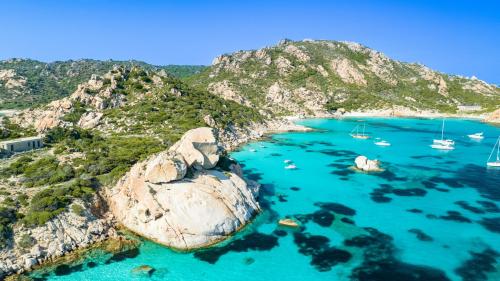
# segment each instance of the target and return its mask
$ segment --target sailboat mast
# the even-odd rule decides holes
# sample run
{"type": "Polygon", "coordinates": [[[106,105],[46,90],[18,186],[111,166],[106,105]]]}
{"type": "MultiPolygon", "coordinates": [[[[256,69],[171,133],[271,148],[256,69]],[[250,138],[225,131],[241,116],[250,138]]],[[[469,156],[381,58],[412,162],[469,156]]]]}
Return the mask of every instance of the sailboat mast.
{"type": "Polygon", "coordinates": [[[497,162],[500,161],[499,157],[500,147],[500,136],[497,140],[497,162]]]}
{"type": "Polygon", "coordinates": [[[363,129],[362,136],[364,136],[365,132],[365,122],[363,125],[363,129]]]}
{"type": "Polygon", "coordinates": [[[493,147],[489,156],[487,162],[489,162],[491,158],[492,157],[494,152],[495,146],[497,146],[497,161],[499,161],[499,151],[500,147],[499,140],[500,142],[500,137],[498,137],[496,142],[495,143],[494,147],[493,147]]]}
{"type": "Polygon", "coordinates": [[[444,138],[444,120],[443,118],[442,125],[442,135],[441,140],[445,139],[444,138]]]}

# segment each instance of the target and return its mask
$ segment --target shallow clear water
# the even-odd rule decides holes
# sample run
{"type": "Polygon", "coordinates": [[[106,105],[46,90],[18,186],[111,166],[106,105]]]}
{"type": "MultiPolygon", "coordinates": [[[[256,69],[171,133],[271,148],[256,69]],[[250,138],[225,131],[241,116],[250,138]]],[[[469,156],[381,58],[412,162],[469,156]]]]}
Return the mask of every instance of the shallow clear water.
{"type": "Polygon", "coordinates": [[[499,128],[468,120],[446,120],[446,137],[456,140],[456,150],[445,152],[431,149],[429,145],[433,138],[438,138],[442,120],[404,119],[367,119],[367,132],[374,137],[380,137],[392,143],[391,147],[380,147],[373,144],[374,139],[358,140],[349,137],[349,131],[358,124],[358,119],[330,120],[302,120],[305,125],[318,129],[314,132],[277,134],[268,140],[249,144],[231,155],[243,164],[247,176],[262,183],[261,203],[265,210],[249,227],[219,247],[196,253],[177,253],[150,242],[144,242],[138,254],[122,260],[105,263],[109,256],[88,258],[98,266],[89,268],[87,263],[80,267],[61,270],[44,277],[49,280],[314,280],[463,280],[500,280],[500,274],[492,272],[500,269],[500,170],[486,169],[485,162],[500,132],[499,128]],[[350,167],[355,157],[360,154],[379,159],[386,171],[381,173],[367,174],[353,171],[350,167]],[[301,221],[302,228],[294,229],[277,227],[277,220],[288,215],[301,221]],[[133,274],[132,269],[141,265],[149,265],[157,270],[149,276],[133,274]],[[480,142],[469,140],[465,135],[483,131],[486,138],[480,142]],[[284,170],[286,158],[294,161],[298,170],[284,170]]]}

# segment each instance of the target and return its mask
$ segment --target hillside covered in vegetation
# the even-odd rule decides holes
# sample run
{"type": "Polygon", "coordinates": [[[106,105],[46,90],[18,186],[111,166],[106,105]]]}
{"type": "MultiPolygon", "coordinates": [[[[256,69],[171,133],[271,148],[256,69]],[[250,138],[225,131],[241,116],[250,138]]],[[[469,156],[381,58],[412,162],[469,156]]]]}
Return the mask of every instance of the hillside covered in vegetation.
{"type": "Polygon", "coordinates": [[[168,73],[176,77],[185,77],[200,72],[205,66],[176,65],[158,66],[151,65],[140,61],[117,61],[109,60],[105,61],[93,60],[60,61],[48,63],[27,59],[12,59],[10,60],[0,61],[0,109],[25,108],[42,104],[68,96],[75,90],[79,84],[85,82],[94,74],[99,75],[103,75],[112,69],[115,65],[132,66],[139,66],[147,70],[164,70],[168,73]]]}
{"type": "Polygon", "coordinates": [[[94,199],[99,187],[112,185],[137,162],[145,159],[152,154],[166,149],[176,141],[188,130],[209,124],[220,129],[243,126],[262,120],[262,116],[255,110],[213,95],[207,92],[193,89],[178,79],[161,71],[137,67],[117,66],[103,76],[93,75],[87,82],[80,84],[70,96],[44,105],[25,110],[10,119],[3,118],[4,134],[29,134],[44,133],[46,148],[2,161],[0,167],[0,250],[4,247],[20,248],[12,235],[14,226],[22,230],[42,226],[57,215],[65,212],[84,213],[84,205],[94,199]]]}
{"type": "Polygon", "coordinates": [[[212,93],[248,106],[259,108],[263,114],[303,114],[312,116],[342,108],[348,111],[357,110],[385,109],[398,107],[412,111],[425,110],[446,113],[456,113],[460,106],[475,106],[476,112],[490,112],[500,106],[500,88],[477,79],[445,74],[430,69],[424,65],[393,60],[381,53],[356,43],[348,42],[306,40],[302,41],[283,40],[278,45],[250,51],[241,51],[217,57],[213,62],[212,66],[201,73],[188,78],[189,82],[212,93]]]}

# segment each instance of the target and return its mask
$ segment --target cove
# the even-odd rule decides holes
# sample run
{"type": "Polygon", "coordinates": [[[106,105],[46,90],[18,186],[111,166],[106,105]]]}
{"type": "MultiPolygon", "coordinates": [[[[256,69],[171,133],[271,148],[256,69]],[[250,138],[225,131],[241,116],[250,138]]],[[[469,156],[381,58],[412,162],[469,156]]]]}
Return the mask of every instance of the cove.
{"type": "Polygon", "coordinates": [[[486,169],[485,162],[500,132],[499,128],[471,120],[450,119],[446,121],[446,136],[456,141],[456,150],[444,152],[431,149],[428,144],[440,135],[441,120],[414,119],[365,118],[367,134],[387,140],[393,145],[382,148],[373,144],[374,139],[362,140],[350,138],[349,133],[359,122],[359,118],[339,119],[315,119],[299,121],[304,125],[314,128],[313,132],[276,134],[265,140],[248,144],[230,155],[242,164],[246,176],[262,183],[260,201],[263,211],[254,222],[230,239],[212,248],[189,253],[179,253],[145,240],[137,251],[118,257],[91,256],[82,264],[62,267],[47,274],[33,272],[30,276],[40,280],[259,280],[499,280],[500,242],[499,224],[500,210],[500,170],[486,169]],[[379,159],[386,172],[371,174],[357,172],[350,168],[356,155],[364,155],[371,159],[379,159]],[[285,217],[295,218],[301,225],[296,229],[277,226],[277,220],[285,217]],[[132,270],[142,264],[155,268],[150,274],[140,274],[132,270]],[[479,142],[470,140],[466,134],[484,131],[485,139],[479,142]],[[284,160],[292,160],[298,169],[286,170],[284,160]]]}

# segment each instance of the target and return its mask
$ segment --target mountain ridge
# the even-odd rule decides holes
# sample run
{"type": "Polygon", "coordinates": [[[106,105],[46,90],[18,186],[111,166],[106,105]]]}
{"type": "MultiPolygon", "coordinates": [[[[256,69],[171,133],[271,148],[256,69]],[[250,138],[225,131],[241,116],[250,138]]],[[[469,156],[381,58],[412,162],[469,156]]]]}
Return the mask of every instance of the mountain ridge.
{"type": "Polygon", "coordinates": [[[284,115],[302,115],[313,116],[341,108],[348,110],[384,109],[397,106],[414,110],[432,110],[445,113],[457,113],[459,106],[468,105],[482,106],[479,112],[491,112],[499,106],[500,88],[475,78],[469,78],[437,72],[421,64],[401,62],[390,58],[382,53],[357,43],[322,40],[304,40],[300,41],[282,40],[276,45],[256,50],[242,51],[222,55],[214,59],[212,65],[203,71],[188,78],[193,85],[209,90],[210,92],[245,105],[265,109],[262,113],[284,115]]]}
{"type": "Polygon", "coordinates": [[[85,59],[47,62],[30,59],[13,58],[11,59],[0,61],[0,109],[26,108],[43,104],[68,96],[75,91],[78,85],[87,81],[93,75],[103,75],[109,71],[115,66],[121,65],[130,67],[135,66],[139,66],[147,70],[163,70],[175,77],[182,77],[191,75],[202,70],[205,66],[187,65],[174,65],[158,66],[135,60],[126,61],[85,59]]]}

